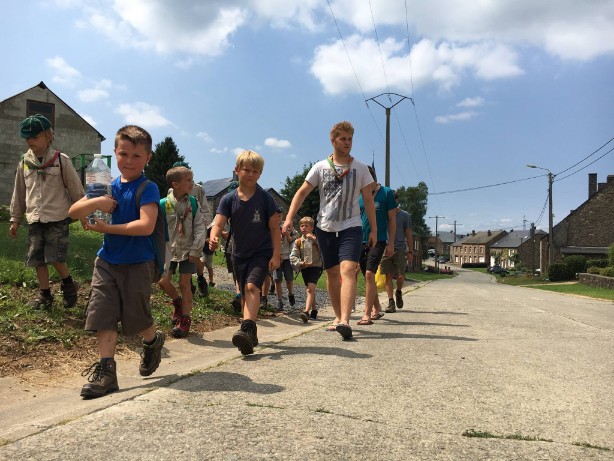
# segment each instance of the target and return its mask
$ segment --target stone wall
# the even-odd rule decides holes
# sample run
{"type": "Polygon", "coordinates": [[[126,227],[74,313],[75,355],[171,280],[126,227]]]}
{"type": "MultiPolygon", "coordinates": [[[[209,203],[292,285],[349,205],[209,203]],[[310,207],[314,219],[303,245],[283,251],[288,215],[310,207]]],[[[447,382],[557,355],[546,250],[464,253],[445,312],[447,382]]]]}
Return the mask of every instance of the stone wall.
{"type": "Polygon", "coordinates": [[[9,205],[13,190],[15,170],[21,156],[27,149],[26,143],[19,135],[19,124],[26,116],[27,99],[53,104],[55,116],[53,122],[55,136],[52,146],[72,157],[77,157],[81,154],[87,154],[87,158],[91,160],[94,154],[101,153],[101,135],[80,116],[51,91],[43,85],[39,85],[4,101],[0,102],[0,204],[9,205]]]}
{"type": "Polygon", "coordinates": [[[584,273],[580,273],[578,276],[579,282],[585,285],[598,288],[614,289],[614,277],[609,277],[593,274],[584,273]]]}

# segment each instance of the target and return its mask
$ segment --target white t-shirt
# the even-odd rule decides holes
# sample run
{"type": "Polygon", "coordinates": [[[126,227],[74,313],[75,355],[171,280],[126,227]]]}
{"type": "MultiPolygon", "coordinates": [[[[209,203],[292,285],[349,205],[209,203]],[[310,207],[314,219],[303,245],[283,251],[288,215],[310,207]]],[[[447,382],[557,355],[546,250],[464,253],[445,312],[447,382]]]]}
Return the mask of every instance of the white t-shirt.
{"type": "MultiPolygon", "coordinates": [[[[373,179],[366,164],[354,159],[351,165],[351,170],[341,180],[337,179],[326,159],[314,164],[304,180],[319,189],[320,201],[320,208],[317,218],[317,227],[326,232],[337,232],[353,227],[358,227],[362,225],[358,200],[361,193],[361,189],[372,183],[373,179]]],[[[344,173],[345,166],[336,166],[338,174],[344,173]]]]}

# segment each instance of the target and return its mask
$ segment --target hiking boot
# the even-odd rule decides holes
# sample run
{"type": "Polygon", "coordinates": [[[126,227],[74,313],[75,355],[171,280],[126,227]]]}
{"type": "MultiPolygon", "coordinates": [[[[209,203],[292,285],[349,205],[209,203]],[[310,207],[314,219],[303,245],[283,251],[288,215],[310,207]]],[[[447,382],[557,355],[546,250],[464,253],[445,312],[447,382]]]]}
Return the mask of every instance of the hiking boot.
{"type": "Polygon", "coordinates": [[[156,331],[155,336],[155,340],[153,344],[147,344],[143,341],[143,350],[141,354],[141,361],[139,371],[141,376],[150,376],[158,367],[161,360],[161,353],[162,347],[165,341],[165,336],[161,331],[156,331]]]}
{"type": "Polygon", "coordinates": [[[199,291],[202,297],[208,297],[208,285],[205,279],[200,277],[197,281],[199,291]]]}
{"type": "Polygon", "coordinates": [[[403,300],[402,295],[402,291],[400,290],[396,290],[395,294],[396,300],[396,305],[399,309],[403,308],[404,303],[403,300]]]}
{"type": "Polygon", "coordinates": [[[241,311],[241,297],[236,295],[231,304],[233,308],[233,309],[236,313],[240,313],[241,311]]]}
{"type": "Polygon", "coordinates": [[[173,325],[176,325],[179,321],[182,316],[182,299],[183,298],[179,297],[172,301],[173,308],[173,312],[171,317],[171,321],[173,325]]]}
{"type": "Polygon", "coordinates": [[[191,324],[191,317],[182,315],[179,320],[175,327],[173,328],[171,333],[173,337],[178,338],[184,338],[188,336],[191,324]]]}
{"type": "Polygon", "coordinates": [[[317,309],[312,309],[310,313],[310,317],[312,320],[316,320],[317,319],[318,311],[317,309]]]}
{"type": "Polygon", "coordinates": [[[284,309],[283,301],[280,299],[279,298],[277,305],[277,311],[283,311],[284,309]]]}
{"type": "Polygon", "coordinates": [[[232,336],[232,344],[238,348],[242,355],[248,355],[254,353],[254,347],[258,345],[257,331],[257,327],[254,321],[250,320],[244,320],[241,324],[240,329],[232,336]]]}
{"type": "Polygon", "coordinates": [[[79,285],[76,281],[72,280],[69,284],[61,283],[61,290],[63,295],[64,301],[64,307],[69,308],[73,307],[76,303],[78,299],[78,291],[79,285]]]}
{"type": "Polygon", "coordinates": [[[300,316],[301,318],[304,323],[307,323],[309,319],[309,311],[305,311],[300,314],[300,316]]]}
{"type": "Polygon", "coordinates": [[[38,309],[51,310],[54,300],[53,295],[49,294],[47,295],[40,290],[35,298],[29,305],[32,309],[38,309]]]}
{"type": "Polygon", "coordinates": [[[117,391],[119,389],[117,380],[116,369],[116,363],[114,359],[106,359],[95,363],[81,373],[83,377],[88,376],[88,382],[83,386],[80,394],[84,399],[88,399],[101,397],[109,393],[117,391]]]}
{"type": "Polygon", "coordinates": [[[388,308],[386,309],[385,310],[386,313],[392,313],[396,312],[396,308],[395,301],[391,298],[390,297],[388,308]]]}
{"type": "Polygon", "coordinates": [[[292,294],[290,294],[288,295],[289,303],[291,306],[294,306],[296,301],[295,300],[295,296],[292,294]]]}

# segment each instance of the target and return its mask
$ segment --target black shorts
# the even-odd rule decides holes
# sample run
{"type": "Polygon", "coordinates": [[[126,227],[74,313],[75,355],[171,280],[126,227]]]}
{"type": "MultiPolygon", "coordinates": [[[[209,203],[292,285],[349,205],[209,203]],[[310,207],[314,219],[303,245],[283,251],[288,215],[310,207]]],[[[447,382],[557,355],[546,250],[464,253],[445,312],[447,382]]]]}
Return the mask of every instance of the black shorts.
{"type": "Polygon", "coordinates": [[[310,283],[317,284],[318,281],[323,271],[322,267],[307,267],[302,269],[301,270],[301,274],[304,281],[305,287],[310,283]]]}
{"type": "Polygon", "coordinates": [[[377,270],[380,263],[386,247],[387,243],[386,241],[379,241],[372,247],[370,247],[366,244],[364,244],[360,259],[360,265],[363,275],[368,271],[375,273],[377,270]]]}
{"type": "Polygon", "coordinates": [[[254,284],[257,288],[261,289],[265,279],[268,275],[268,269],[270,260],[272,256],[272,252],[270,250],[263,253],[253,255],[247,258],[238,258],[233,256],[232,260],[235,276],[239,285],[241,294],[244,295],[245,291],[245,286],[249,283],[254,284]]]}

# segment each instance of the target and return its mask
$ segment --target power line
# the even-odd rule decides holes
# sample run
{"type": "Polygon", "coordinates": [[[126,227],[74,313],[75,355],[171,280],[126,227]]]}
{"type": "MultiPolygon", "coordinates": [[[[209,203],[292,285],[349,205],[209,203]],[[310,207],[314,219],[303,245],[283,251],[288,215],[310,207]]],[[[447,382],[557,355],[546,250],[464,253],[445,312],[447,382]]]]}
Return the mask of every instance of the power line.
{"type": "MultiPolygon", "coordinates": [[[[568,178],[585,169],[589,166],[595,163],[610,153],[614,150],[614,147],[596,159],[583,167],[573,172],[566,176],[560,178],[555,181],[559,181],[568,178]]],[[[571,167],[566,170],[563,171],[568,171],[571,167]]],[[[586,160],[586,158],[582,160],[582,161],[586,160]]],[[[557,173],[558,176],[561,173],[557,173]]],[[[580,163],[582,162],[577,162],[580,163]]]]}
{"type": "Polygon", "coordinates": [[[495,187],[503,185],[515,183],[537,178],[545,176],[543,175],[539,175],[515,180],[507,181],[495,184],[480,186],[470,188],[439,192],[429,193],[429,195],[440,195],[453,193],[470,191],[488,188],[495,187]]]}
{"type": "MultiPolygon", "coordinates": [[[[563,170],[556,174],[559,175],[573,168],[589,158],[594,155],[602,149],[607,145],[614,140],[614,138],[612,138],[604,144],[586,157],[581,160],[575,164],[564,170],[563,170]]],[[[606,154],[612,151],[613,150],[609,150],[606,154]]],[[[571,175],[569,175],[565,177],[569,177],[571,175]]],[[[558,180],[563,179],[562,177],[558,180]]],[[[600,157],[601,158],[604,156],[600,157]]],[[[582,170],[577,170],[580,171],[582,170]]],[[[574,174],[576,173],[571,173],[574,174]]]]}
{"type": "Polygon", "coordinates": [[[371,1],[369,0],[369,4],[374,30],[379,52],[385,80],[388,93],[390,93],[390,89],[387,77],[387,75],[385,67],[384,60],[378,35],[375,21],[372,8],[371,1]]]}

